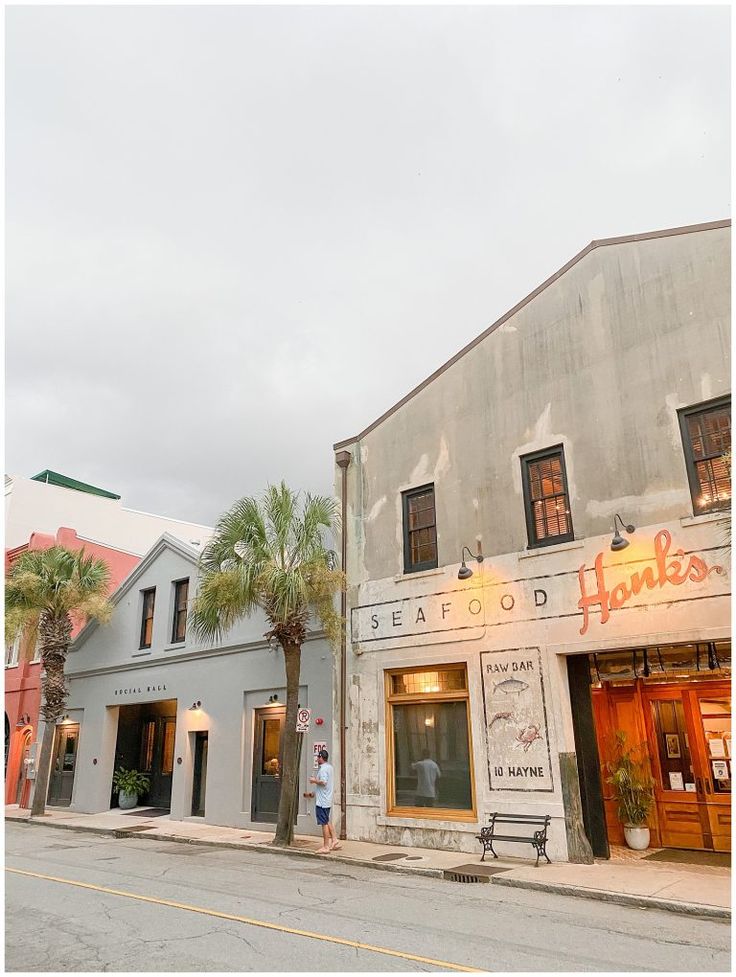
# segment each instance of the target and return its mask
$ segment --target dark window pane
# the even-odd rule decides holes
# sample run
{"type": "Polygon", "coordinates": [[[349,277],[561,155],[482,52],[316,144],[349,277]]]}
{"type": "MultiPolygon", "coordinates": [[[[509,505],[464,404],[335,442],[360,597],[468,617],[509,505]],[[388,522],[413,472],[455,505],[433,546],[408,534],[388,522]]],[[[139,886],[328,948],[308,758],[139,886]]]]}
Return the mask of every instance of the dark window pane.
{"type": "Polygon", "coordinates": [[[528,517],[531,536],[530,542],[572,536],[572,528],[563,470],[562,454],[556,455],[525,463],[527,504],[530,510],[528,517]]]}
{"type": "Polygon", "coordinates": [[[436,531],[436,522],[434,502],[434,488],[404,495],[405,543],[405,570],[429,568],[437,565],[436,531]]]}
{"type": "Polygon", "coordinates": [[[392,706],[394,746],[395,806],[472,811],[472,799],[466,701],[451,702],[396,704],[392,706]]]}
{"type": "Polygon", "coordinates": [[[696,512],[706,512],[728,508],[731,497],[731,482],[730,465],[727,460],[731,445],[731,429],[730,406],[721,405],[690,413],[686,418],[685,435],[690,441],[690,454],[686,449],[686,456],[693,495],[694,508],[696,512]]]}

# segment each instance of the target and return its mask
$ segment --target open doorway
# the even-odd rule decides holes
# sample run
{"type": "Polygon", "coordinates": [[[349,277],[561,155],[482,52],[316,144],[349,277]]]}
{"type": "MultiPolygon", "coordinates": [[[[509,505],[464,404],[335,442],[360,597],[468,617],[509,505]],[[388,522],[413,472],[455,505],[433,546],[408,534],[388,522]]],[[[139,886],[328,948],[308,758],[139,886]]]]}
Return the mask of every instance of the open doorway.
{"type": "MultiPolygon", "coordinates": [[[[122,766],[127,770],[134,769],[149,776],[150,785],[148,792],[139,798],[139,804],[162,809],[170,809],[175,745],[177,700],[163,700],[147,704],[121,706],[119,710],[118,730],[115,755],[115,770],[122,766]]],[[[112,806],[117,805],[117,795],[113,793],[112,806]]]]}
{"type": "Polygon", "coordinates": [[[624,731],[630,745],[642,744],[655,784],[655,803],[649,823],[653,847],[723,852],[731,851],[731,734],[730,641],[652,647],[601,653],[567,661],[586,829],[594,849],[600,848],[604,831],[606,844],[624,844],[623,828],[617,819],[615,799],[605,766],[613,759],[616,732],[624,731]],[[591,715],[593,736],[585,735],[585,712],[591,715]],[[588,681],[579,681],[584,672],[588,681]]]}

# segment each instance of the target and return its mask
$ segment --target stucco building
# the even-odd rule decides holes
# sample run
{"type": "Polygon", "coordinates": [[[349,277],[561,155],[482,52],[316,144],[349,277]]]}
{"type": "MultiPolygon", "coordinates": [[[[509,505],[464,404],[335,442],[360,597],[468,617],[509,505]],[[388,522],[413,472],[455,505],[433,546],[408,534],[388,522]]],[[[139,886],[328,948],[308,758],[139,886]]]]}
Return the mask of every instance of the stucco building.
{"type": "Polygon", "coordinates": [[[492,812],[551,814],[549,854],[556,859],[583,857],[575,814],[581,804],[585,832],[597,856],[623,840],[604,769],[617,730],[645,744],[657,790],[650,823],[654,845],[722,850],[730,847],[730,586],[727,532],[730,515],[730,222],[724,221],[594,242],[361,433],[335,445],[337,492],[344,498],[348,625],[344,664],[347,837],[479,852],[475,836],[492,812]]]}
{"type": "MultiPolygon", "coordinates": [[[[113,771],[121,766],[148,774],[151,789],[139,799],[142,805],[168,811],[174,820],[194,818],[210,824],[259,829],[276,823],[280,794],[281,750],[286,698],[283,651],[263,637],[269,628],[262,613],[243,620],[213,646],[194,639],[186,622],[197,588],[198,551],[165,533],[113,594],[114,613],[109,625],[88,624],[71,645],[66,672],[69,686],[67,713],[57,732],[55,769],[65,769],[55,793],[51,788],[48,801],[81,812],[102,812],[118,803],[112,788],[113,771]]],[[[299,705],[312,710],[312,724],[302,752],[296,831],[318,834],[307,791],[318,748],[332,748],[329,732],[332,726],[332,648],[321,633],[313,630],[303,646],[299,705]]]]}

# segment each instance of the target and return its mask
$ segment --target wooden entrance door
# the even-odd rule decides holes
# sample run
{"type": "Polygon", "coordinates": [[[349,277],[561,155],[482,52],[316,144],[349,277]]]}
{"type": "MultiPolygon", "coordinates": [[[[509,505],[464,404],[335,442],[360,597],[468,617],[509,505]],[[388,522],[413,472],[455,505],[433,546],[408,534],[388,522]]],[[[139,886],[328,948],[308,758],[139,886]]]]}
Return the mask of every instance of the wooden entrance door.
{"type": "Polygon", "coordinates": [[[145,719],[142,728],[140,769],[149,776],[150,786],[145,798],[146,804],[153,807],[170,808],[174,757],[174,750],[176,726],[176,717],[159,717],[145,719]]]}
{"type": "Polygon", "coordinates": [[[648,709],[646,714],[653,757],[653,771],[656,783],[657,806],[663,845],[670,847],[730,851],[731,797],[731,697],[728,682],[710,682],[701,684],[686,684],[644,689],[643,698],[648,709]]]}
{"type": "Polygon", "coordinates": [[[47,800],[49,805],[56,806],[68,806],[71,801],[76,761],[79,730],[79,724],[63,724],[57,727],[52,762],[52,766],[47,800]]]}
{"type": "Polygon", "coordinates": [[[251,817],[254,822],[277,823],[281,789],[281,780],[283,729],[285,722],[285,708],[268,708],[255,711],[255,725],[251,817]]]}
{"type": "Polygon", "coordinates": [[[691,691],[694,721],[698,729],[697,743],[698,761],[705,794],[705,807],[712,846],[715,851],[731,851],[731,691],[729,685],[725,683],[707,690],[699,689],[691,691]]]}
{"type": "Polygon", "coordinates": [[[609,842],[624,844],[623,830],[616,815],[616,805],[604,765],[613,758],[612,744],[617,730],[626,731],[628,744],[646,744],[655,785],[655,808],[649,821],[653,847],[664,847],[724,851],[730,851],[731,797],[731,706],[730,687],[727,682],[693,682],[650,684],[638,680],[630,686],[606,686],[592,692],[596,731],[601,762],[605,813],[609,842]]]}

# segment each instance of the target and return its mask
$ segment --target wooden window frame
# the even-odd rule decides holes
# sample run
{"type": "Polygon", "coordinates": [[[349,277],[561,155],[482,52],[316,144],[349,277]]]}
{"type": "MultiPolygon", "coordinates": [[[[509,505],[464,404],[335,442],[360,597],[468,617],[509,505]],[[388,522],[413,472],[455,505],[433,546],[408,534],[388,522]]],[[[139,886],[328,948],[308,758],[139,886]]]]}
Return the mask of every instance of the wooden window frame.
{"type": "MultiPolygon", "coordinates": [[[[720,503],[711,504],[708,508],[697,506],[697,500],[702,496],[702,489],[697,471],[697,462],[694,456],[688,421],[695,415],[725,408],[730,415],[731,399],[730,394],[678,410],[678,415],[686,469],[691,497],[693,516],[730,510],[731,499],[724,500],[720,503]]],[[[702,461],[711,459],[698,459],[702,461]]]]}
{"type": "Polygon", "coordinates": [[[436,664],[384,670],[386,741],[386,816],[427,820],[477,822],[477,806],[468,671],[466,662],[436,664]],[[395,805],[395,770],[393,706],[399,704],[441,703],[450,701],[465,701],[466,711],[472,809],[460,810],[445,808],[403,807],[395,805]],[[462,670],[466,680],[464,690],[437,692],[396,694],[392,689],[392,680],[395,675],[442,670],[462,670]]]}
{"type": "Polygon", "coordinates": [[[402,492],[403,543],[404,547],[404,573],[411,573],[438,568],[438,554],[436,512],[436,496],[434,483],[429,483],[422,486],[402,492]],[[427,492],[431,489],[434,515],[434,522],[431,527],[421,527],[425,528],[432,528],[434,532],[434,539],[435,555],[433,560],[426,560],[413,564],[411,558],[411,545],[409,523],[409,506],[411,498],[427,492]]]}
{"type": "Polygon", "coordinates": [[[521,456],[522,479],[525,515],[527,529],[528,549],[534,549],[574,541],[574,531],[566,469],[564,446],[559,444],[545,449],[521,456]],[[567,507],[567,514],[570,528],[567,533],[540,539],[536,536],[533,502],[531,492],[530,466],[539,462],[555,456],[560,456],[563,492],[567,507]]]}
{"type": "Polygon", "coordinates": [[[155,605],[156,587],[151,588],[147,588],[141,591],[142,601],[140,642],[139,647],[140,650],[150,649],[152,645],[153,631],[153,623],[155,611],[155,605]],[[149,618],[146,615],[146,601],[149,594],[153,594],[150,618],[151,622],[151,641],[146,644],[145,640],[146,623],[149,618]]]}
{"type": "Polygon", "coordinates": [[[186,630],[188,615],[188,597],[190,578],[188,577],[177,580],[173,582],[173,610],[172,621],[171,644],[183,644],[186,640],[186,630]],[[177,630],[178,619],[179,615],[182,611],[178,605],[178,598],[180,589],[185,584],[187,588],[187,599],[183,608],[184,618],[184,624],[183,635],[179,638],[177,630]]]}

